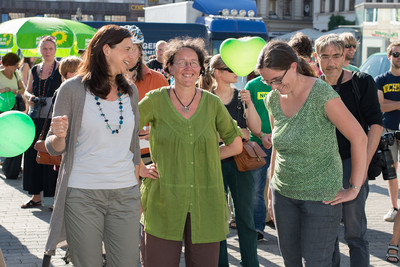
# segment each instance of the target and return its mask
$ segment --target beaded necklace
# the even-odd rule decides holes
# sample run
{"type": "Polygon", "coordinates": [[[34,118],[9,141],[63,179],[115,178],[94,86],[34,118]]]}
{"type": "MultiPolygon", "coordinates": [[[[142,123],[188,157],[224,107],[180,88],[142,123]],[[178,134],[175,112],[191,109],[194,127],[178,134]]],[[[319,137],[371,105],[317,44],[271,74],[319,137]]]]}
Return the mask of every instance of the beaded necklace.
{"type": "Polygon", "coordinates": [[[119,88],[117,88],[118,92],[118,98],[119,104],[118,102],[120,115],[119,120],[119,124],[118,128],[113,130],[109,124],[109,120],[106,117],[101,106],[100,100],[98,96],[94,96],[95,101],[99,108],[100,114],[103,117],[106,124],[106,128],[110,130],[113,135],[114,133],[118,134],[122,127],[123,121],[123,115],[122,117],[123,110],[122,95],[119,90],[119,88]]]}
{"type": "Polygon", "coordinates": [[[53,74],[53,70],[55,62],[54,60],[51,67],[48,78],[44,80],[40,77],[43,70],[43,65],[45,64],[42,64],[38,74],[39,78],[38,96],[40,97],[44,97],[46,93],[46,86],[47,82],[52,75],[53,74]]]}

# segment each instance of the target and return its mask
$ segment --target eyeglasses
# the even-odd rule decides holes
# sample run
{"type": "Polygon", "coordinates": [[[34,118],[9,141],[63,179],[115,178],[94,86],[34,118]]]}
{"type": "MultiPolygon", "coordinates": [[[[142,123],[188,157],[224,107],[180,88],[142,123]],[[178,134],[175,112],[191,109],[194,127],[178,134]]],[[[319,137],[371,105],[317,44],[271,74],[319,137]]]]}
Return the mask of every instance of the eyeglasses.
{"type": "Polygon", "coordinates": [[[335,54],[331,56],[329,55],[322,55],[318,57],[322,60],[327,60],[331,59],[331,58],[335,60],[341,58],[343,56],[343,52],[342,54],[335,54]]]}
{"type": "Polygon", "coordinates": [[[346,49],[353,47],[355,50],[357,46],[356,44],[345,44],[345,48],[348,48],[346,49]]]}
{"type": "Polygon", "coordinates": [[[217,70],[222,70],[226,71],[230,73],[235,73],[229,68],[221,68],[217,70]]]}
{"type": "Polygon", "coordinates": [[[395,58],[398,58],[400,56],[400,52],[394,52],[390,54],[395,58]]]}
{"type": "Polygon", "coordinates": [[[53,36],[42,36],[41,40],[48,41],[56,41],[56,38],[53,36]]]}
{"type": "Polygon", "coordinates": [[[192,68],[198,68],[200,67],[200,63],[197,61],[192,61],[188,62],[184,60],[180,60],[178,61],[174,63],[172,63],[180,68],[184,68],[188,66],[188,65],[192,68]]]}
{"type": "Polygon", "coordinates": [[[286,70],[280,79],[273,81],[269,82],[265,80],[265,79],[261,77],[260,81],[269,86],[276,85],[280,85],[282,84],[282,80],[283,80],[286,74],[289,69],[286,69],[286,70]]]}

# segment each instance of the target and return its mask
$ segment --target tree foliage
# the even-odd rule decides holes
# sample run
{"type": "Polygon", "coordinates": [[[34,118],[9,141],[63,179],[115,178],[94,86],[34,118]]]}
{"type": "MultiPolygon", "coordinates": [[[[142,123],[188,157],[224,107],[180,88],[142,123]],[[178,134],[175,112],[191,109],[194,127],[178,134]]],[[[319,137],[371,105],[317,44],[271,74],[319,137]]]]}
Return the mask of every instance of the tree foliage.
{"type": "Polygon", "coordinates": [[[334,15],[332,14],[328,23],[328,31],[336,29],[340,25],[355,25],[355,21],[350,21],[346,20],[344,16],[338,15],[334,15]]]}

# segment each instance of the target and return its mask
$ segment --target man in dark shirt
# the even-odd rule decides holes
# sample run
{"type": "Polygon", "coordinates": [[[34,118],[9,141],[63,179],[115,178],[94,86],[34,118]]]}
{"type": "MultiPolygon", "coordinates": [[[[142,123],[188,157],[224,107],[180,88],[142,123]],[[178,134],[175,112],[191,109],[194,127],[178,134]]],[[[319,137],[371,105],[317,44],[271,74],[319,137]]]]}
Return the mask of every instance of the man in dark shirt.
{"type": "MultiPolygon", "coordinates": [[[[367,167],[369,165],[378,145],[383,130],[382,126],[382,115],[379,104],[376,85],[373,79],[370,75],[363,73],[358,73],[353,76],[353,72],[343,69],[344,57],[344,43],[336,33],[322,36],[316,40],[315,47],[323,74],[321,78],[329,84],[337,91],[345,105],[353,115],[360,123],[364,122],[363,129],[369,128],[368,134],[367,157],[367,167]],[[360,97],[355,96],[354,83],[357,83],[360,97]]],[[[337,130],[338,144],[343,166],[343,187],[347,188],[351,187],[355,190],[360,190],[355,200],[342,203],[343,209],[343,221],[345,229],[345,239],[350,249],[350,267],[365,267],[369,266],[369,245],[366,237],[367,223],[365,211],[365,205],[369,190],[367,176],[366,174],[362,188],[350,186],[351,170],[351,149],[349,141],[337,130]]],[[[333,266],[340,266],[340,253],[337,239],[335,250],[333,257],[333,266]]]]}
{"type": "Polygon", "coordinates": [[[147,63],[147,65],[149,68],[159,72],[163,74],[165,73],[163,69],[163,55],[166,48],[167,43],[165,41],[161,40],[156,43],[156,47],[155,52],[156,58],[151,60],[147,63]]]}

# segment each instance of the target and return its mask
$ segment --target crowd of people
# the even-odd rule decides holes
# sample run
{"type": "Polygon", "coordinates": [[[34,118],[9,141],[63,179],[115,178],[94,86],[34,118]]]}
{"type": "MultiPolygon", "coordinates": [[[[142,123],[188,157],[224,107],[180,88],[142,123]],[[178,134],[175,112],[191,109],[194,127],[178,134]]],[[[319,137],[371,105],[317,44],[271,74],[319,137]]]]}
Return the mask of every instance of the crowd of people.
{"type": "MultiPolygon", "coordinates": [[[[33,196],[20,208],[32,208],[42,205],[42,197],[54,197],[49,234],[44,255],[53,255],[60,242],[67,241],[74,266],[101,266],[103,249],[107,256],[107,266],[136,266],[140,260],[142,267],[179,266],[181,250],[184,243],[186,266],[229,267],[226,236],[229,230],[229,204],[233,212],[239,239],[241,266],[258,267],[257,242],[263,239],[266,224],[276,229],[279,247],[285,266],[340,266],[338,231],[341,221],[344,226],[344,237],[350,250],[350,266],[369,266],[369,246],[367,238],[366,202],[369,191],[367,171],[384,132],[392,133],[400,129],[400,96],[397,89],[400,83],[400,43],[391,43],[387,49],[391,70],[374,79],[351,64],[359,44],[351,33],[323,35],[313,42],[302,33],[295,34],[289,42],[270,40],[260,52],[254,72],[256,77],[248,81],[245,88],[235,88],[238,77],[218,54],[209,57],[204,41],[199,38],[179,38],[157,42],[154,58],[146,62],[143,53],[144,35],[138,27],[109,25],[97,30],[82,57],[67,57],[60,61],[56,60],[57,43],[53,36],[44,36],[37,47],[42,58],[21,58],[13,52],[3,56],[0,74],[0,92],[11,91],[22,99],[22,105],[16,104],[13,109],[25,112],[32,118],[36,129],[35,141],[23,155],[23,189],[33,196]],[[240,171],[233,157],[242,152],[244,142],[254,141],[265,153],[265,165],[254,170],[240,171]],[[62,155],[61,166],[37,164],[34,144],[43,128],[46,135],[45,147],[51,155],[62,155]],[[148,140],[151,149],[140,152],[140,140],[148,140]],[[46,127],[45,122],[50,113],[51,125],[46,127]]],[[[387,182],[392,207],[383,219],[394,222],[393,237],[389,243],[386,261],[399,262],[400,220],[397,202],[399,186],[396,178],[387,182]]],[[[4,160],[3,170],[14,160],[19,170],[6,178],[15,179],[20,170],[22,156],[4,160]]],[[[390,147],[397,171],[400,147],[400,140],[390,147]]]]}

